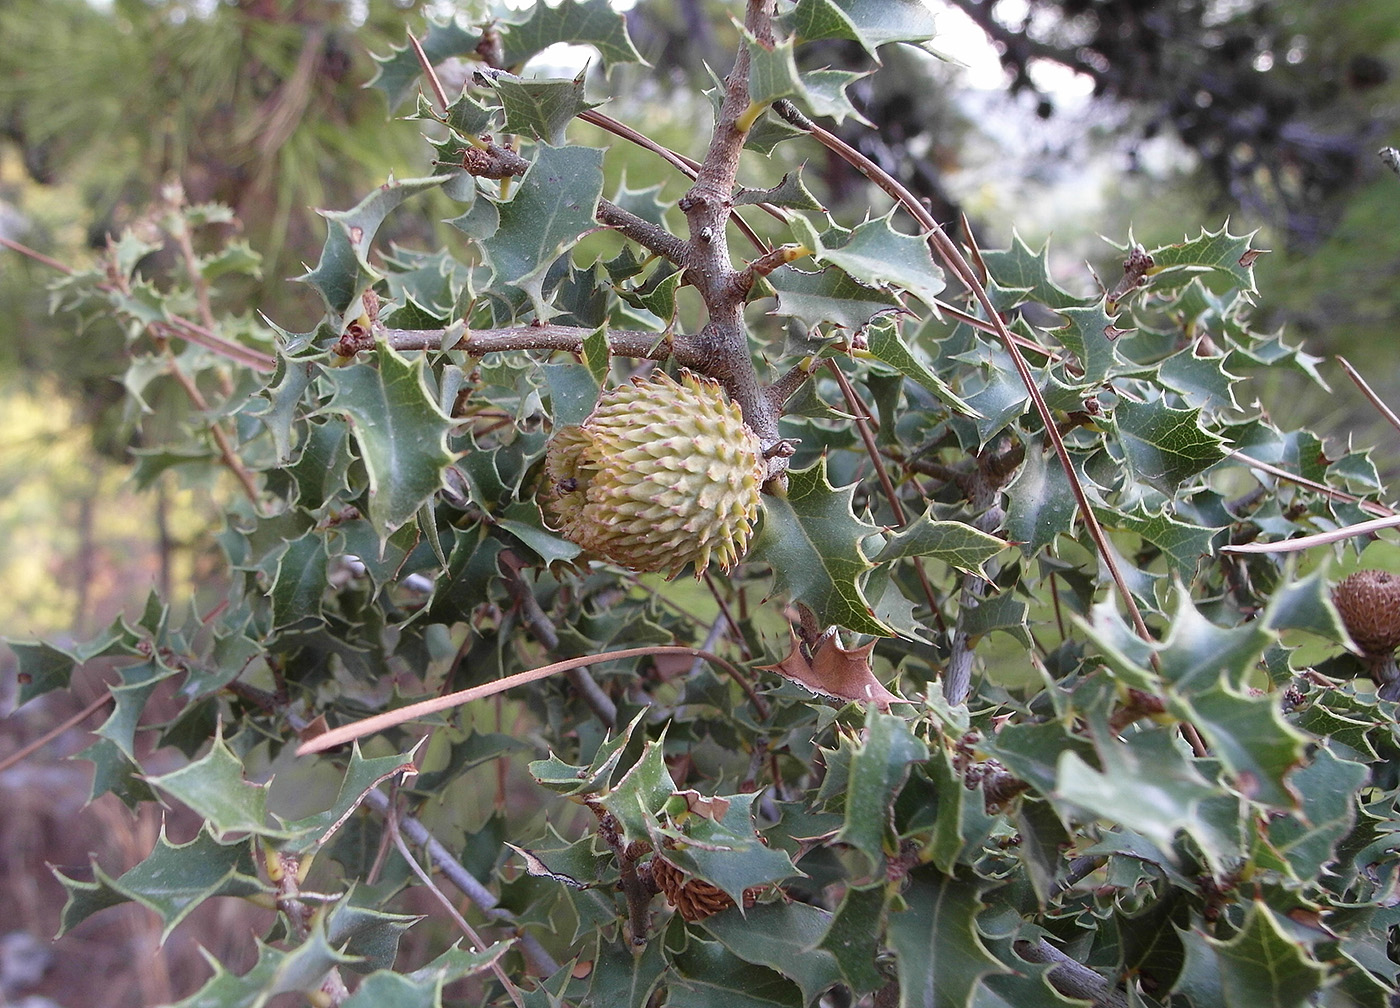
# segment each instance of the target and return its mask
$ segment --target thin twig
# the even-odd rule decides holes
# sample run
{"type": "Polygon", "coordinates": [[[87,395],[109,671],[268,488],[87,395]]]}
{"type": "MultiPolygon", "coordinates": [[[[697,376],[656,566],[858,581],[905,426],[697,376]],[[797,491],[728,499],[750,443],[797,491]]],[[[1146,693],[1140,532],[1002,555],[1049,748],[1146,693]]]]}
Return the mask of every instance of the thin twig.
{"type": "Polygon", "coordinates": [[[1337,360],[1351,379],[1358,387],[1368,400],[1395,429],[1400,430],[1400,418],[1374,391],[1371,387],[1345,357],[1337,356],[1337,360]]]}
{"type": "Polygon", "coordinates": [[[42,748],[61,735],[82,723],[89,716],[99,710],[111,700],[110,692],[104,688],[102,694],[77,713],[15,752],[0,760],[0,772],[3,772],[42,748]]]}
{"type": "MultiPolygon", "coordinates": [[[[397,810],[391,802],[384,818],[394,844],[413,872],[428,889],[474,946],[472,951],[484,952],[488,945],[465,919],[422,867],[407,846],[399,831],[397,810]]],[[[524,1008],[524,1002],[519,990],[500,965],[498,956],[491,961],[490,968],[518,1008],[524,1008]]]]}
{"type": "Polygon", "coordinates": [[[1394,510],[1380,503],[1366,500],[1352,494],[1325,485],[1235,451],[1228,453],[1251,467],[1304,487],[1334,499],[1354,504],[1362,509],[1381,516],[1391,516],[1397,514],[1394,510]]]}

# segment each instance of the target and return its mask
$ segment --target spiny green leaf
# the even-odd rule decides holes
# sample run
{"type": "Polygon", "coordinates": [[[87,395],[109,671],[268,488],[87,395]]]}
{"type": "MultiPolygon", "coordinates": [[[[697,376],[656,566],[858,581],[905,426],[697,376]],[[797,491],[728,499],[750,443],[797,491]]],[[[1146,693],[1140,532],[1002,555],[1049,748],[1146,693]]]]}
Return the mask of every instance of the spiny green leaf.
{"type": "Polygon", "coordinates": [[[734,205],[767,204],[805,210],[821,211],[825,209],[803,183],[800,169],[784,174],[778,185],[766,190],[740,189],[733,198],[734,205]]]}
{"type": "Polygon", "coordinates": [[[860,283],[842,270],[829,268],[814,272],[801,271],[791,266],[782,266],[765,278],[777,293],[778,303],[773,314],[795,318],[809,329],[825,324],[831,324],[854,332],[865,328],[873,318],[883,313],[899,310],[899,301],[892,294],[860,283]]]}
{"type": "MultiPolygon", "coordinates": [[[[384,93],[391,114],[412,95],[422,71],[418,58],[410,45],[393,47],[387,56],[374,55],[373,59],[379,64],[376,75],[368,84],[384,93]]],[[[481,39],[481,34],[463,29],[454,18],[443,22],[428,20],[428,30],[420,36],[420,43],[430,64],[436,65],[451,57],[473,54],[481,39]]]]}
{"type": "Polygon", "coordinates": [[[655,828],[657,815],[675,790],[675,786],[666,766],[661,743],[649,739],[643,748],[642,755],[617,783],[599,798],[599,804],[616,818],[622,829],[624,843],[648,840],[655,828]]]}
{"type": "Polygon", "coordinates": [[[328,840],[327,832],[340,825],[365,797],[370,789],[409,770],[416,770],[412,752],[373,758],[364,758],[357,741],[353,746],[350,762],[342,780],[335,800],[325,811],[285,824],[287,832],[300,835],[299,842],[302,846],[321,845],[328,840]]]}
{"type": "Polygon", "coordinates": [[[834,956],[818,945],[828,930],[831,914],[827,911],[802,903],[773,903],[758,905],[741,914],[736,909],[707,918],[700,926],[745,961],[765,966],[798,983],[807,1004],[812,1004],[817,997],[840,980],[841,975],[834,956]]]}
{"type": "Polygon", "coordinates": [[[243,833],[280,838],[288,836],[285,831],[269,826],[266,806],[268,785],[256,785],[245,780],[242,763],[219,734],[215,739],[208,754],[199,760],[164,775],[148,778],[150,784],[191,808],[205,819],[212,834],[221,841],[231,833],[243,833]]]}
{"type": "Polygon", "coordinates": [[[328,220],[328,233],[317,267],[297,279],[309,284],[320,293],[331,315],[343,323],[352,319],[357,312],[360,295],[381,275],[368,259],[378,229],[389,213],[409,198],[442,185],[451,176],[442,175],[425,178],[386,182],[349,211],[319,211],[328,220]]]}
{"type": "Polygon", "coordinates": [[[867,993],[885,985],[886,979],[875,964],[880,950],[883,918],[888,897],[888,884],[882,880],[867,886],[848,886],[818,946],[829,952],[837,962],[844,982],[857,994],[867,993]]]}
{"type": "Polygon", "coordinates": [[[895,288],[909,292],[931,307],[936,306],[936,297],[945,287],[943,272],[934,263],[926,241],[922,238],[904,234],[892,229],[892,214],[862,224],[849,232],[834,230],[819,234],[804,217],[793,216],[794,235],[812,251],[814,259],[834,264],[862,283],[884,289],[895,288]]]}
{"type": "Polygon", "coordinates": [[[968,788],[962,775],[953,767],[951,755],[944,750],[940,750],[924,763],[926,778],[936,796],[934,825],[928,836],[925,850],[930,863],[945,873],[955,873],[959,864],[975,860],[998,823],[997,817],[987,813],[985,796],[982,787],[968,788]]]}
{"type": "Polygon", "coordinates": [[[1228,233],[1228,222],[1215,232],[1202,231],[1196,238],[1150,250],[1154,266],[1148,273],[1152,289],[1162,290],[1182,285],[1203,272],[1217,273],[1248,294],[1256,291],[1252,265],[1262,250],[1254,249],[1251,244],[1256,232],[1238,236],[1228,233]]]}
{"type": "Polygon", "coordinates": [[[1111,421],[1123,450],[1125,466],[1129,478],[1142,481],[1172,497],[1181,485],[1225,457],[1222,438],[1202,427],[1200,411],[1196,409],[1175,409],[1160,401],[1134,402],[1124,399],[1115,407],[1111,421]]]}
{"type": "Polygon", "coordinates": [[[902,893],[907,909],[889,915],[889,941],[896,954],[902,1004],[925,1006],[929,1008],[966,1008],[983,977],[1011,972],[988,951],[979,934],[975,920],[981,908],[980,893],[983,883],[922,868],[910,876],[910,886],[902,893]]]}
{"type": "Polygon", "coordinates": [[[1220,529],[1197,526],[1174,518],[1165,509],[1154,513],[1139,505],[1131,510],[1104,508],[1095,508],[1094,513],[1107,529],[1130,531],[1161,551],[1168,563],[1169,572],[1174,576],[1190,579],[1202,562],[1211,552],[1211,544],[1220,529]]]}
{"type": "Polygon", "coordinates": [[[979,416],[978,412],[955,393],[911,348],[905,340],[898,320],[883,320],[867,330],[868,352],[875,359],[889,366],[930,392],[954,413],[975,418],[979,416]]]}
{"type": "Polygon", "coordinates": [[[931,504],[930,509],[888,538],[884,546],[873,559],[875,563],[884,563],[903,558],[918,556],[932,557],[957,569],[979,576],[985,576],[980,566],[1007,547],[1010,543],[979,530],[963,522],[934,519],[934,508],[931,504]]]}
{"type": "Polygon", "coordinates": [[[1326,748],[1318,747],[1309,764],[1295,771],[1289,778],[1289,783],[1302,802],[1299,814],[1270,819],[1268,826],[1268,842],[1283,856],[1297,879],[1305,881],[1320,878],[1325,866],[1333,860],[1338,842],[1349,832],[1356,816],[1356,799],[1368,776],[1367,767],[1339,758],[1326,748]]]}
{"type": "Polygon", "coordinates": [[[1019,545],[1026,556],[1035,556],[1059,535],[1070,531],[1077,514],[1077,503],[1066,473],[1057,456],[1046,448],[1043,435],[1037,434],[1026,439],[1024,460],[1014,480],[1007,489],[1007,515],[1005,527],[1008,536],[1019,545]]]}
{"type": "Polygon", "coordinates": [[[504,75],[492,80],[506,115],[503,131],[532,136],[554,146],[562,146],[566,127],[580,113],[596,106],[585,98],[583,74],[571,80],[541,79],[524,80],[504,75]]]}
{"type": "Polygon", "coordinates": [[[17,680],[20,687],[17,705],[22,706],[31,700],[54,690],[68,688],[72,675],[77,663],[74,656],[46,642],[10,642],[9,646],[18,662],[17,680]]]}
{"type": "Polygon", "coordinates": [[[562,42],[580,45],[590,45],[598,50],[605,66],[614,63],[645,63],[628,34],[625,17],[606,0],[564,0],[556,6],[540,3],[533,5],[528,20],[503,26],[505,63],[515,67],[552,45],[562,42]]]}
{"type": "Polygon", "coordinates": [[[844,821],[837,839],[854,847],[865,855],[873,867],[883,864],[886,843],[891,834],[893,805],[909,772],[909,764],[928,759],[928,747],[912,734],[909,724],[903,717],[881,714],[872,706],[867,709],[864,734],[852,757],[844,821]]]}
{"type": "Polygon", "coordinates": [[[171,844],[162,828],[154,849],[142,862],[112,881],[94,862],[94,883],[75,882],[56,870],[55,874],[69,892],[60,933],[71,929],[96,910],[127,900],[137,901],[155,912],[162,920],[161,942],[202,902],[216,896],[250,896],[268,889],[259,879],[247,840],[221,844],[205,829],[185,844],[171,844]]]}
{"type": "Polygon", "coordinates": [[[858,42],[872,57],[879,46],[894,42],[923,42],[936,37],[935,20],[932,11],[918,0],[798,0],[796,8],[782,18],[783,23],[802,42],[831,38],[847,39],[858,42]]]}
{"type": "Polygon", "coordinates": [[[999,288],[1007,292],[1018,292],[1017,296],[1003,299],[995,306],[1001,311],[1029,301],[1035,301],[1057,311],[1072,307],[1081,307],[1091,304],[1093,299],[1076,296],[1062,288],[1051,278],[1048,257],[1048,242],[1037,251],[1029,248],[1018,234],[1014,234],[1010,248],[1003,250],[988,250],[983,252],[983,258],[990,276],[999,288]]]}
{"type": "Polygon", "coordinates": [[[272,604],[274,629],[280,629],[307,620],[315,621],[321,617],[323,598],[329,586],[328,565],[325,537],[317,532],[311,532],[290,543],[278,562],[277,572],[269,594],[272,604]]]}
{"type": "Polygon", "coordinates": [[[598,227],[595,215],[603,184],[602,150],[582,147],[552,147],[541,144],[535,160],[525,174],[511,200],[499,205],[500,229],[480,243],[494,269],[496,282],[518,286],[531,296],[538,317],[543,321],[554,313],[542,298],[546,269],[586,233],[598,227]]]}
{"type": "Polygon", "coordinates": [[[675,1008],[801,1008],[805,1003],[799,988],[780,974],[765,967],[745,962],[718,942],[701,941],[693,936],[683,951],[673,956],[672,962],[678,981],[668,987],[666,1004],[675,1008]]]}
{"type": "Polygon", "coordinates": [[[369,475],[369,517],[382,539],[412,519],[422,504],[444,486],[446,468],[454,461],[446,441],[453,422],[440,408],[424,382],[425,362],[421,355],[412,361],[383,344],[374,356],[377,367],[367,363],[327,370],[335,391],[327,410],[350,417],[352,431],[369,475]]]}
{"type": "Polygon", "coordinates": [[[666,852],[666,858],[688,872],[719,887],[738,903],[742,903],[744,890],[801,874],[795,867],[787,854],[763,844],[755,833],[752,806],[759,796],[755,793],[725,796],[728,806],[721,821],[694,815],[684,822],[684,839],[678,841],[675,848],[666,852]]]}
{"type": "Polygon", "coordinates": [[[1182,934],[1187,953],[1187,965],[1175,990],[1188,994],[1196,1004],[1248,1005],[1260,1008],[1299,1008],[1312,1003],[1312,997],[1326,978],[1326,969],[1290,936],[1284,925],[1264,902],[1246,903],[1247,911],[1242,928],[1229,940],[1218,940],[1194,927],[1182,934]],[[1195,990],[1196,983],[1203,977],[1213,977],[1219,985],[1214,989],[1195,990]]]}
{"type": "Polygon", "coordinates": [[[1083,370],[1080,380],[1087,385],[1095,385],[1103,381],[1120,361],[1114,344],[1119,332],[1115,326],[1117,318],[1108,314],[1105,309],[1104,300],[1089,306],[1066,306],[1058,310],[1066,320],[1066,325],[1051,332],[1076,358],[1083,370]]]}
{"type": "Polygon", "coordinates": [[[891,631],[875,618],[862,589],[863,575],[873,566],[860,550],[860,541],[878,529],[856,519],[850,508],[854,486],[835,489],[827,481],[825,456],[812,466],[792,472],[786,498],[767,496],[764,500],[764,518],[749,559],[771,565],[777,588],[811,609],[824,626],[834,624],[861,633],[891,637],[891,631]]]}
{"type": "Polygon", "coordinates": [[[625,1008],[646,1008],[658,983],[668,970],[669,965],[662,940],[647,941],[641,950],[625,946],[622,942],[599,942],[598,955],[590,981],[590,1003],[625,1008]]]}
{"type": "Polygon", "coordinates": [[[142,802],[156,800],[156,794],[140,775],[141,768],[127,757],[115,743],[105,738],[100,738],[89,747],[76,754],[74,758],[85,759],[94,765],[94,774],[89,801],[93,801],[109,792],[117,796],[124,804],[133,809],[142,802]]]}
{"type": "Polygon", "coordinates": [[[1172,729],[1154,727],[1120,739],[1105,731],[1096,733],[1095,741],[1102,772],[1092,767],[1075,752],[1063,752],[1058,765],[1055,798],[1141,834],[1160,849],[1169,850],[1176,834],[1184,829],[1196,839],[1212,866],[1224,866],[1229,852],[1221,847],[1203,815],[1202,806],[1218,794],[1216,786],[1206,779],[1177,744],[1172,729]]]}

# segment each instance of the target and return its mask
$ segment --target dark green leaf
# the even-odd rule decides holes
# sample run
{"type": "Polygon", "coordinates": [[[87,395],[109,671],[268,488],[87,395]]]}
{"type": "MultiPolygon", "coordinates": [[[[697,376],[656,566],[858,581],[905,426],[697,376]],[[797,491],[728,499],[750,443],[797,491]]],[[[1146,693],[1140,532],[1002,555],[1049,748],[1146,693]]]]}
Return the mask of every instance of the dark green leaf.
{"type": "Polygon", "coordinates": [[[742,914],[735,909],[707,918],[700,926],[743,960],[765,966],[791,979],[801,987],[805,1003],[810,1004],[822,993],[840,980],[841,975],[833,954],[818,946],[827,932],[831,916],[829,912],[801,903],[774,903],[755,906],[742,914]]]}
{"type": "Polygon", "coordinates": [[[873,566],[860,550],[860,541],[878,529],[856,519],[850,508],[854,486],[835,489],[827,481],[825,457],[811,467],[791,472],[787,498],[764,497],[764,518],[749,560],[771,564],[777,588],[812,609],[824,626],[834,624],[861,633],[890,637],[892,631],[875,618],[861,587],[865,573],[873,566]]]}
{"type": "Polygon", "coordinates": [[[550,46],[562,42],[580,45],[589,45],[597,49],[605,65],[613,63],[645,63],[628,35],[625,17],[606,0],[565,0],[556,6],[535,3],[527,21],[504,26],[504,52],[506,65],[520,65],[550,46]]]}
{"type": "Polygon", "coordinates": [[[269,826],[266,806],[268,785],[256,785],[245,780],[242,763],[219,735],[206,756],[179,769],[163,775],[149,778],[149,783],[189,807],[205,819],[212,834],[221,841],[231,833],[245,833],[273,837],[285,837],[287,832],[269,826]]]}
{"type": "Polygon", "coordinates": [[[353,435],[369,476],[369,517],[382,539],[414,518],[420,507],[445,485],[445,471],[454,459],[447,447],[447,437],[454,423],[439,407],[424,381],[425,363],[421,356],[411,361],[384,344],[375,353],[375,366],[360,364],[328,370],[336,392],[327,409],[350,417],[353,435]]]}
{"type": "Polygon", "coordinates": [[[1243,928],[1229,940],[1221,941],[1193,928],[1183,934],[1188,962],[1176,990],[1187,993],[1197,1004],[1248,1005],[1263,1008],[1298,1008],[1311,1003],[1313,994],[1322,984],[1327,971],[1290,936],[1282,923],[1263,901],[1248,904],[1243,928]]]}
{"type": "Polygon", "coordinates": [[[799,0],[795,9],[783,17],[784,23],[803,42],[834,38],[856,41],[874,57],[877,47],[893,42],[922,42],[936,37],[935,20],[931,9],[916,0],[799,0]]]}
{"type": "Polygon", "coordinates": [[[1146,483],[1170,496],[1176,494],[1179,486],[1225,457],[1222,438],[1202,428],[1199,409],[1174,409],[1159,401],[1137,403],[1125,399],[1113,410],[1112,425],[1120,438],[1128,477],[1146,483]]]}
{"type": "Polygon", "coordinates": [[[855,332],[862,329],[877,315],[899,309],[899,302],[893,295],[870,286],[863,285],[841,270],[830,267],[818,272],[806,272],[790,266],[782,266],[766,278],[777,292],[778,300],[775,314],[793,317],[809,328],[830,324],[855,332]]]}
{"type": "Polygon", "coordinates": [[[843,981],[857,994],[868,993],[884,985],[885,979],[875,964],[880,950],[883,919],[888,893],[887,884],[882,880],[868,886],[849,886],[829,923],[828,929],[818,945],[833,956],[840,970],[843,981]]]}
{"type": "Polygon", "coordinates": [[[981,908],[979,882],[924,869],[911,876],[911,885],[902,893],[907,909],[889,916],[889,940],[896,954],[902,1004],[941,1008],[966,1008],[974,991],[983,977],[1010,972],[985,947],[977,930],[976,917],[981,908]]]}
{"type": "Polygon", "coordinates": [[[410,197],[440,186],[449,176],[443,176],[386,182],[354,208],[347,211],[319,211],[328,220],[328,233],[317,268],[299,278],[320,292],[331,315],[344,323],[358,315],[360,294],[381,275],[370,263],[369,254],[379,228],[389,213],[410,197]]]}
{"type": "Polygon", "coordinates": [[[837,839],[862,851],[873,867],[883,864],[887,842],[892,835],[892,808],[909,772],[909,764],[929,758],[927,746],[912,734],[908,723],[904,718],[880,713],[873,707],[868,708],[863,736],[852,757],[844,821],[837,839]]]}
{"type": "Polygon", "coordinates": [[[921,556],[930,557],[970,574],[985,576],[980,566],[1009,545],[1006,541],[990,535],[962,522],[935,520],[932,505],[929,510],[889,538],[882,549],[873,559],[875,563],[884,563],[907,557],[921,556]]]}
{"type": "Polygon", "coordinates": [[[493,85],[500,96],[506,119],[503,130],[507,132],[528,135],[558,147],[564,143],[566,126],[580,113],[598,104],[585,99],[583,75],[570,80],[521,79],[503,75],[493,80],[493,85]]]}
{"type": "Polygon", "coordinates": [[[500,229],[480,243],[495,270],[495,282],[519,287],[531,296],[539,319],[548,319],[552,312],[542,296],[547,268],[585,234],[598,226],[594,216],[603,187],[602,150],[582,147],[552,147],[541,144],[535,160],[519,184],[511,200],[499,205],[500,229]]]}

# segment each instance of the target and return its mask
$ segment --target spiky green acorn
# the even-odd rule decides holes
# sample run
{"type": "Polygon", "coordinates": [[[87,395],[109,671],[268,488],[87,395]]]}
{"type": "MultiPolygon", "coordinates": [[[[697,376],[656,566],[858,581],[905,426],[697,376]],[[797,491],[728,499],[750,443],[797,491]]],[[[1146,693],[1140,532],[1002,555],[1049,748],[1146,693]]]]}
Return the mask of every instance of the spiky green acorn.
{"type": "Polygon", "coordinates": [[[674,575],[693,562],[697,576],[713,561],[727,570],[737,563],[747,549],[759,508],[760,490],[766,471],[759,439],[744,422],[739,407],[730,402],[717,382],[685,371],[679,383],[661,372],[605,392],[583,425],[558,429],[548,447],[547,470],[552,488],[546,501],[566,537],[584,548],[627,568],[674,575]]]}

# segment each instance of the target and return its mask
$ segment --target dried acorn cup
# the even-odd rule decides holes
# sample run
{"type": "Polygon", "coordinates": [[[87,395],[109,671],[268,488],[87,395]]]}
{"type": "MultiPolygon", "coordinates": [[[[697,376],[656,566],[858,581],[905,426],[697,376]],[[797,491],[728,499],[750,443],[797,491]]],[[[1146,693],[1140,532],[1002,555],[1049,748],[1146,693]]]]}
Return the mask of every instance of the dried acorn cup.
{"type": "Polygon", "coordinates": [[[1389,700],[1400,700],[1400,671],[1395,660],[1395,650],[1400,644],[1400,576],[1386,571],[1368,569],[1359,571],[1342,580],[1334,589],[1332,597],[1348,633],[1361,651],[1365,662],[1378,687],[1378,697],[1389,700]]]}

